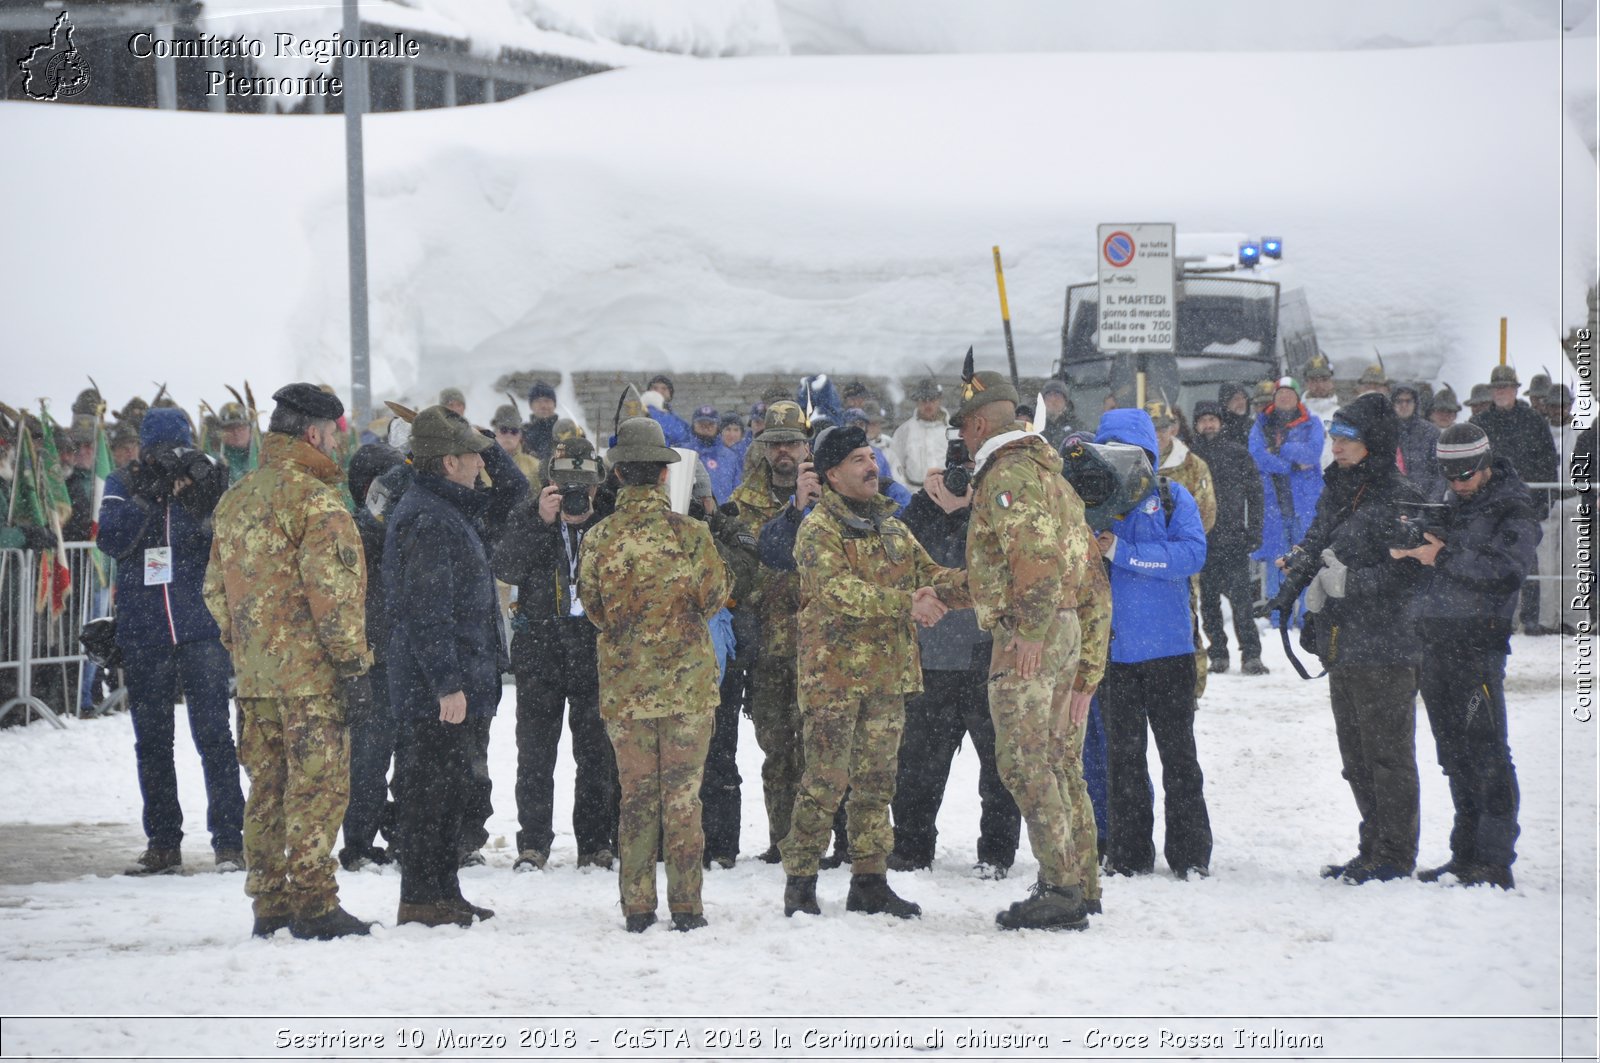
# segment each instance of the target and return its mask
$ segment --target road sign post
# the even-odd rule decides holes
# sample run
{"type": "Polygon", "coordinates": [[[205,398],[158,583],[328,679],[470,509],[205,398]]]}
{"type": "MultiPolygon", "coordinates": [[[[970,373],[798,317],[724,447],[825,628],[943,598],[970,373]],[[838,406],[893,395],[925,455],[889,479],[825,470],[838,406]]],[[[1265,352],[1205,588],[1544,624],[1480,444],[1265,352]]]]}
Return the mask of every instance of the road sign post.
{"type": "Polygon", "coordinates": [[[1104,353],[1174,353],[1176,344],[1175,227],[1172,223],[1103,224],[1098,227],[1099,272],[1098,349],[1104,353]]]}

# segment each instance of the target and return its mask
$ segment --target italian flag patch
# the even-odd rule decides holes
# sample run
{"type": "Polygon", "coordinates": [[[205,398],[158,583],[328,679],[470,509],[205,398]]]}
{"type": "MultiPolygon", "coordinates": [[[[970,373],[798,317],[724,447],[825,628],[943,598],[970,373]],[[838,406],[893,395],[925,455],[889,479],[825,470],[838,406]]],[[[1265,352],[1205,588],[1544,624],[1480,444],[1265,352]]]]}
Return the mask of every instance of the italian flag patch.
{"type": "Polygon", "coordinates": [[[1012,494],[1008,491],[1000,493],[997,497],[997,502],[1001,509],[1009,509],[1012,503],[1012,494]]]}

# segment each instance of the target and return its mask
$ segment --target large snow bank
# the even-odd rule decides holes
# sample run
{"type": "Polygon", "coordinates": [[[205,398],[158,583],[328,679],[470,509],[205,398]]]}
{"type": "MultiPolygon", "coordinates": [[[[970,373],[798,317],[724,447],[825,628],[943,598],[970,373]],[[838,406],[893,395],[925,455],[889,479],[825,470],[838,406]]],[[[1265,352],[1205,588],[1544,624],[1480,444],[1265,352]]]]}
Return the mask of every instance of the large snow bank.
{"type": "MultiPolygon", "coordinates": [[[[1100,221],[1174,221],[1182,232],[1267,232],[1284,237],[1326,347],[1343,370],[1358,370],[1378,344],[1392,370],[1467,386],[1494,357],[1498,316],[1510,317],[1511,358],[1527,368],[1557,362],[1559,335],[1581,318],[1594,267],[1594,197],[1569,195],[1563,217],[1558,181],[1593,189],[1594,158],[1566,120],[1550,42],[1366,52],[799,58],[680,62],[609,72],[497,105],[368,119],[368,190],[375,389],[379,397],[473,381],[475,406],[493,408],[488,385],[506,369],[559,363],[584,368],[916,370],[927,362],[948,368],[971,341],[992,361],[1002,350],[989,246],[1003,246],[1019,356],[1025,371],[1045,371],[1058,351],[1063,286],[1093,276],[1093,227],[1100,221]]],[[[2,105],[15,159],[0,178],[0,208],[12,246],[33,249],[0,263],[0,320],[20,364],[8,380],[11,395],[71,397],[88,368],[115,395],[162,378],[251,376],[259,387],[297,375],[348,386],[343,174],[339,118],[268,118],[2,105]]]]}

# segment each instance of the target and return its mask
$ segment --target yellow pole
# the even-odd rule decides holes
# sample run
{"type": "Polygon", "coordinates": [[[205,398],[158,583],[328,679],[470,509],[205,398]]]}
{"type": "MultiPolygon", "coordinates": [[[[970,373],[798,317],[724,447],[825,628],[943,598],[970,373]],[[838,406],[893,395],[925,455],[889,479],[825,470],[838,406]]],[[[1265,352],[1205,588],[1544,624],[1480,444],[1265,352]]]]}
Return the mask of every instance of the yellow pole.
{"type": "Polygon", "coordinates": [[[1011,381],[1014,387],[1020,386],[1004,279],[999,245],[993,245],[992,250],[996,275],[1011,381]]]}
{"type": "Polygon", "coordinates": [[[1504,366],[1507,364],[1507,317],[1501,317],[1499,324],[1499,365],[1504,366]]]}

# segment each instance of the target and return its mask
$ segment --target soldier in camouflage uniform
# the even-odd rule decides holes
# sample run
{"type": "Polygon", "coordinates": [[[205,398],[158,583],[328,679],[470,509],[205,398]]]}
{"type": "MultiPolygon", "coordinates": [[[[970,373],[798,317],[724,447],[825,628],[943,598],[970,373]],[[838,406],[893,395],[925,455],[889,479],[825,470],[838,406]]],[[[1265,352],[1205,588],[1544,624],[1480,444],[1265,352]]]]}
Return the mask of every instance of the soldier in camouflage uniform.
{"type": "Polygon", "coordinates": [[[369,926],[340,907],[332,849],[349,797],[349,742],[346,717],[371,704],[366,674],[373,662],[365,631],[366,574],[358,531],[337,489],[344,476],[334,458],[342,402],[306,383],[281,388],[262,449],[261,466],[227,492],[215,511],[215,535],[205,581],[205,599],[234,661],[240,722],[239,759],[252,781],[245,814],[246,893],[254,899],[254,934],[266,937],[287,925],[295,937],[325,939],[368,932],[369,926]]]}
{"type": "Polygon", "coordinates": [[[599,632],[600,711],[614,748],[621,791],[618,832],[620,894],[628,931],[641,933],[656,922],[657,893],[655,867],[658,845],[664,843],[669,905],[675,929],[688,931],[706,925],[701,903],[703,836],[700,788],[718,700],[718,676],[708,622],[727,602],[732,583],[704,522],[671,511],[665,490],[666,466],[681,457],[666,445],[660,424],[649,418],[629,418],[618,427],[617,443],[606,454],[620,484],[615,510],[588,533],[580,558],[578,589],[586,614],[599,632]]]}
{"type": "Polygon", "coordinates": [[[977,462],[968,543],[969,583],[981,626],[995,635],[988,687],[1000,773],[1023,813],[1040,873],[1031,896],[996,916],[1004,929],[1085,929],[1088,915],[1101,910],[1093,813],[1081,768],[1081,753],[1090,700],[1104,670],[1111,611],[1109,584],[1077,494],[1062,476],[1062,459],[1043,437],[1015,421],[1017,393],[1008,380],[995,372],[972,373],[969,356],[961,405],[951,419],[977,462]]]}
{"type": "MultiPolygon", "coordinates": [[[[846,909],[908,918],[920,915],[920,907],[895,895],[885,877],[894,838],[889,817],[907,697],[921,691],[920,658],[912,620],[931,626],[950,607],[968,606],[965,572],[936,565],[904,524],[893,517],[898,505],[879,494],[876,457],[862,428],[853,425],[828,428],[817,441],[815,466],[827,485],[821,501],[800,524],[792,545],[800,588],[799,659],[805,663],[798,680],[806,767],[794,805],[791,830],[780,846],[786,873],[785,912],[820,914],[815,892],[819,862],[846,787],[853,874],[846,909]]],[[[785,529],[781,521],[763,529],[763,555],[785,529]]]]}
{"type": "MultiPolygon", "coordinates": [[[[1152,418],[1161,450],[1158,462],[1158,474],[1184,486],[1195,499],[1205,531],[1209,534],[1216,522],[1217,504],[1214,484],[1209,465],[1179,437],[1182,426],[1181,413],[1164,402],[1148,402],[1145,408],[1152,418]]],[[[1204,641],[1200,636],[1200,618],[1199,575],[1191,577],[1191,611],[1195,629],[1196,701],[1203,695],[1207,683],[1209,660],[1204,641]]]]}
{"type": "MultiPolygon", "coordinates": [[[[762,775],[770,845],[760,858],[772,864],[779,860],[778,845],[790,830],[792,809],[804,767],[796,677],[797,616],[799,609],[798,576],[792,569],[762,566],[757,584],[747,603],[746,615],[755,617],[760,646],[751,669],[749,709],[763,757],[762,775]]],[[[765,427],[750,448],[762,457],[754,473],[749,473],[730,497],[743,523],[754,532],[781,515],[796,527],[806,509],[820,496],[820,485],[810,469],[809,429],[806,416],[797,404],[783,399],[769,405],[765,427]]]]}

